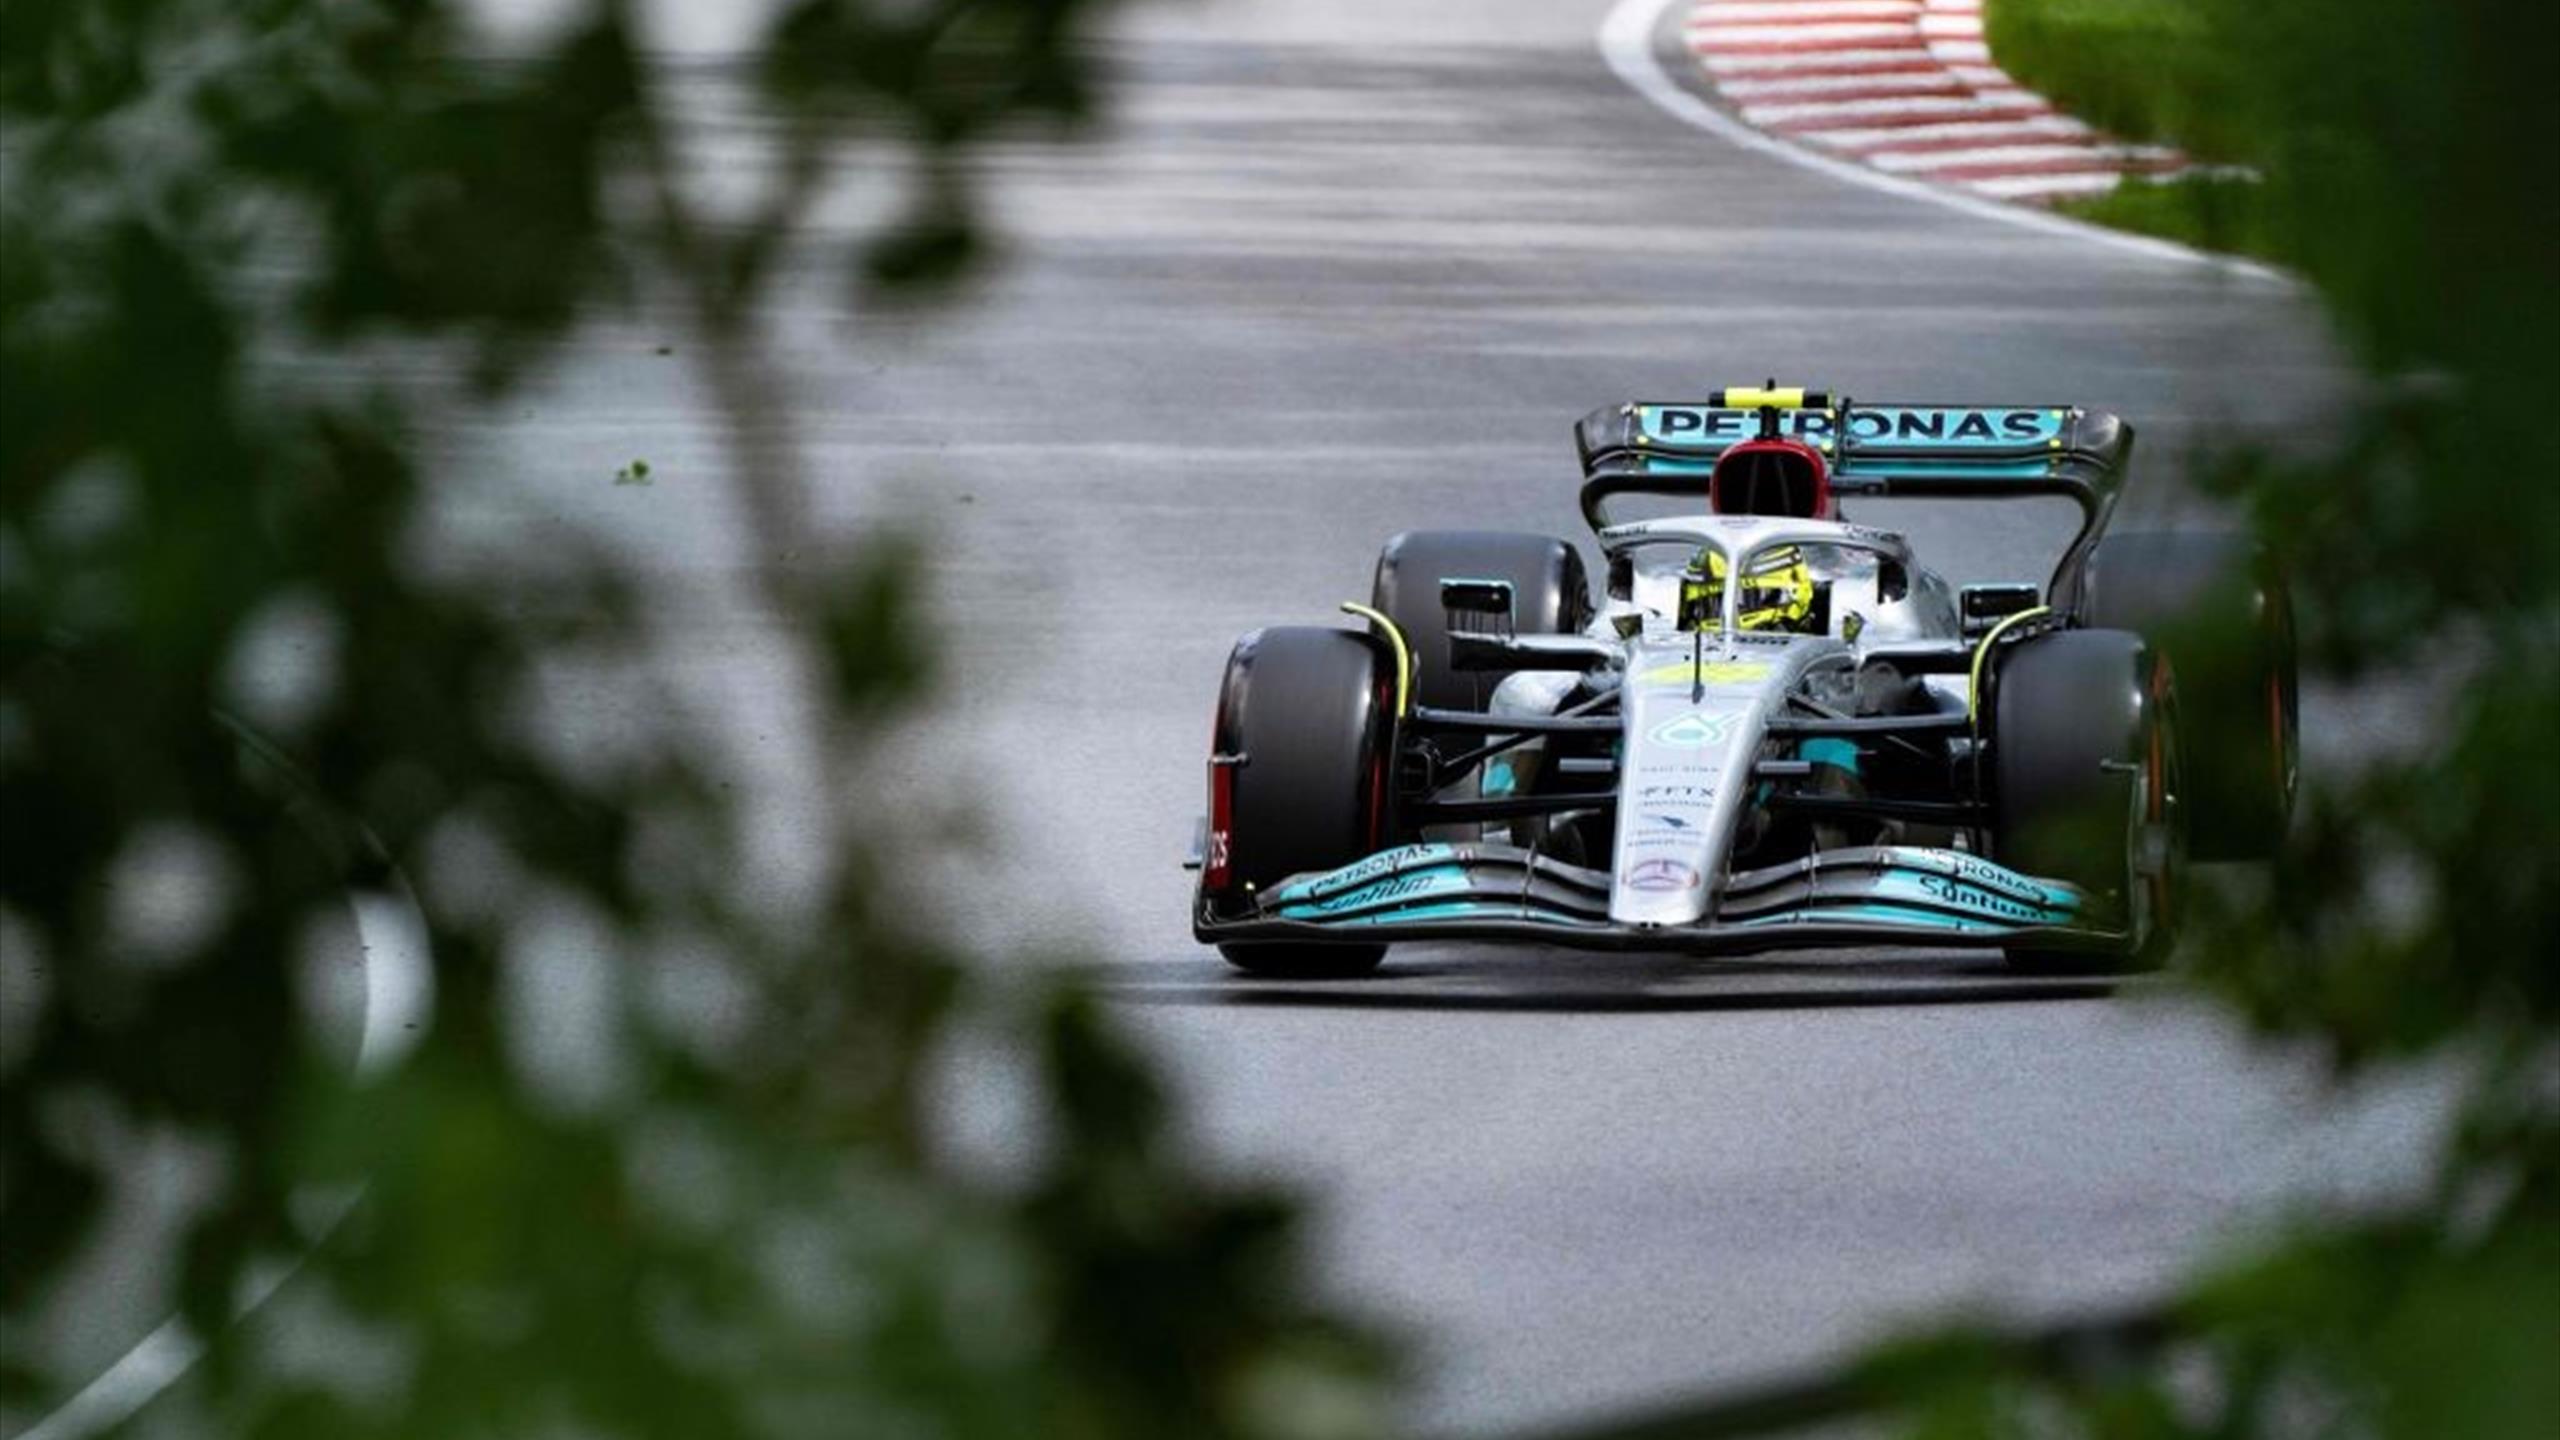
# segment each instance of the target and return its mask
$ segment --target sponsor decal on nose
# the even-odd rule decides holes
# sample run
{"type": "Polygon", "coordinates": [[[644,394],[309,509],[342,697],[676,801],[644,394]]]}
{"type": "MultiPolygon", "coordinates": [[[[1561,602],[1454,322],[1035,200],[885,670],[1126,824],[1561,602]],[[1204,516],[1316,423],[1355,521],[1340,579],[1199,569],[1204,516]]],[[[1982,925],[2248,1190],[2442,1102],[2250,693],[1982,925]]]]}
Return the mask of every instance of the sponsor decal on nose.
{"type": "Polygon", "coordinates": [[[1625,883],[1629,889],[1654,893],[1684,891],[1697,888],[1701,880],[1699,872],[1688,864],[1672,859],[1650,859],[1637,863],[1626,872],[1625,883]]]}
{"type": "Polygon", "coordinates": [[[1741,717],[1739,712],[1719,714],[1687,713],[1677,716],[1650,731],[1650,738],[1654,743],[1675,748],[1698,749],[1722,743],[1730,734],[1733,723],[1741,717]]]}

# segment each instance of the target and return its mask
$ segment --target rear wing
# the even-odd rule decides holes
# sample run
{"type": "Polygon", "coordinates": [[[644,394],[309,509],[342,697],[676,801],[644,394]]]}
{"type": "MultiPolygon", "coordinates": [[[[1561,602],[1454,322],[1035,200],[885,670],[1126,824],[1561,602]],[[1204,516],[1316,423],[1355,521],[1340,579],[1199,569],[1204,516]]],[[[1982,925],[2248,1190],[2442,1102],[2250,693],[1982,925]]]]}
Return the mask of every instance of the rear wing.
{"type": "Polygon", "coordinates": [[[1830,466],[1830,486],[1835,494],[1920,498],[2017,498],[2055,494],[2073,499],[2082,508],[2083,528],[2056,570],[2057,585],[2075,572],[2106,523],[2122,485],[2134,438],[2133,428],[2114,415],[2065,405],[1991,405],[1943,403],[1863,403],[1793,390],[1734,390],[1692,402],[1635,402],[1594,410],[1575,427],[1583,475],[1581,509],[1595,530],[1607,526],[1606,501],[1625,494],[1704,498],[1704,481],[1723,451],[1774,426],[1775,434],[1803,441],[1821,452],[1830,466]]]}

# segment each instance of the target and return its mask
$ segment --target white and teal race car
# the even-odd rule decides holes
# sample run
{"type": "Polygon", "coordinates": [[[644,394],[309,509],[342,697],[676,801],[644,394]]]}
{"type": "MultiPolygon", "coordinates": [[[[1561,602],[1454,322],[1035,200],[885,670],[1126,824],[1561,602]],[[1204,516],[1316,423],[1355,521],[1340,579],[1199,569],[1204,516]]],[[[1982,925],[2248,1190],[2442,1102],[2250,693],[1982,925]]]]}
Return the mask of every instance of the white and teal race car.
{"type": "Polygon", "coordinates": [[[1409,531],[1386,544],[1358,628],[1268,627],[1236,642],[1221,686],[1199,843],[1194,933],[1246,971],[1294,978],[1367,974],[1396,940],[1503,940],[1582,948],[1714,952],[1892,943],[1999,947],[2020,967],[2052,969],[2155,963],[2170,943],[2185,860],[2257,858],[2285,832],[2295,788],[2297,718],[2289,604],[2252,545],[2224,534],[2106,534],[2133,439],[2116,416],[2057,405],[1867,404],[1772,385],[1598,410],[1579,423],[1583,505],[1603,562],[1603,598],[1594,604],[1581,551],[1557,537],[1470,531],[1409,531]],[[2046,581],[1955,588],[1923,566],[1903,536],[1845,521],[1842,496],[1992,498],[2062,495],[2079,502],[2084,523],[2046,581]],[[1694,513],[1621,520],[1610,505],[1633,495],[1688,502],[1694,513]]]}

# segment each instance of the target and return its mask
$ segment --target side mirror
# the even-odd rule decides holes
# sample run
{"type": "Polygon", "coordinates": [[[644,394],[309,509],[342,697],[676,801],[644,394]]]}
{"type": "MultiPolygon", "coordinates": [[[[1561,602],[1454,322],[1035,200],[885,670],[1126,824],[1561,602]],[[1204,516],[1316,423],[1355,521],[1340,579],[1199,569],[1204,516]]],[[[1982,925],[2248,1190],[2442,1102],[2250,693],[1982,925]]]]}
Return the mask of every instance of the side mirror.
{"type": "Polygon", "coordinates": [[[1970,636],[1984,632],[2003,619],[2033,608],[2042,603],[2041,589],[2036,585],[2020,583],[1995,583],[1964,586],[1960,592],[1960,612],[1965,633],[1970,636]]]}
{"type": "Polygon", "coordinates": [[[1450,577],[1440,580],[1440,591],[1450,633],[1457,634],[1512,636],[1516,631],[1513,585],[1507,580],[1450,577]]]}

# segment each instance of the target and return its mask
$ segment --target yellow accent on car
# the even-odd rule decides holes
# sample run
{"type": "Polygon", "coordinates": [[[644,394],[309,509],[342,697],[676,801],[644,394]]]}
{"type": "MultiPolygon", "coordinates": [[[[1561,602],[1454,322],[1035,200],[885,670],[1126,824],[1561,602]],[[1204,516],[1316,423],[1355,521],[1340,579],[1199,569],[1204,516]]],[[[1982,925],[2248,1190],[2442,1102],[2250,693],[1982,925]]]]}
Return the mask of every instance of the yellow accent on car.
{"type": "Polygon", "coordinates": [[[1781,388],[1745,387],[1728,387],[1723,393],[1726,407],[1733,409],[1773,408],[1787,410],[1802,408],[1805,402],[1805,390],[1799,386],[1781,388]]]}
{"type": "Polygon", "coordinates": [[[1970,667],[1967,703],[1969,728],[1977,737],[1979,730],[1978,714],[1985,663],[1992,646],[2006,631],[2024,621],[2052,613],[2050,606],[2036,606],[2005,617],[1988,631],[1976,647],[1970,667]]]}
{"type": "Polygon", "coordinates": [[[1682,661],[1669,665],[1661,666],[1640,675],[1640,681],[1653,684],[1683,684],[1695,682],[1717,684],[1746,682],[1765,678],[1770,668],[1766,663],[1715,661],[1700,663],[1682,661]]]}
{"type": "Polygon", "coordinates": [[[1341,611],[1364,618],[1384,634],[1397,658],[1396,716],[1402,720],[1408,713],[1413,664],[1410,648],[1399,626],[1387,615],[1371,607],[1354,602],[1345,601],[1340,604],[1341,611]]]}

